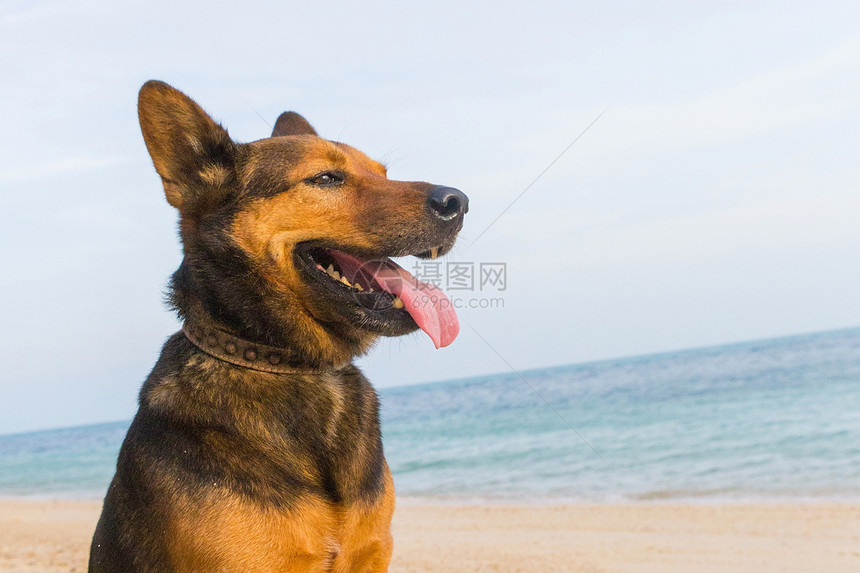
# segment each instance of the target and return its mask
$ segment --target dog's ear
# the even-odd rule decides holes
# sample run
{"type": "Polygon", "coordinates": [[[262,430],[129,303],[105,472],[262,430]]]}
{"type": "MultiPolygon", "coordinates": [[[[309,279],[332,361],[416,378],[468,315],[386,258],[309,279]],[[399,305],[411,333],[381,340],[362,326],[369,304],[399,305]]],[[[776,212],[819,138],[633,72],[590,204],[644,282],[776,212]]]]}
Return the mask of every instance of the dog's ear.
{"type": "Polygon", "coordinates": [[[208,203],[218,199],[228,192],[231,182],[235,180],[235,159],[237,146],[231,139],[226,130],[214,121],[189,97],[165,83],[153,80],[144,84],[139,93],[138,107],[139,119],[146,146],[152,158],[156,170],[162,179],[168,202],[182,212],[189,212],[201,203],[208,203]]]}
{"type": "Polygon", "coordinates": [[[305,118],[296,112],[289,111],[281,114],[278,118],[272,133],[272,137],[295,135],[318,135],[315,130],[305,118]]]}

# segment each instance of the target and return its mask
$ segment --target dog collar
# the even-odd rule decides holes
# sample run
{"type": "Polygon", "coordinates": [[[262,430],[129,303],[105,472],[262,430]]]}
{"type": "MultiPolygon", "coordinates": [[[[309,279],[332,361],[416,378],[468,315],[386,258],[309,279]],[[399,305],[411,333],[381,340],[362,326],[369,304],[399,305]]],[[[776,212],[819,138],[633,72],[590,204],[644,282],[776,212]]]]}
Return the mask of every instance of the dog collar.
{"type": "Polygon", "coordinates": [[[301,373],[320,372],[321,369],[310,367],[291,349],[277,347],[251,342],[235,336],[218,327],[187,317],[181,329],[189,341],[202,351],[216,358],[234,365],[270,373],[301,373]]]}

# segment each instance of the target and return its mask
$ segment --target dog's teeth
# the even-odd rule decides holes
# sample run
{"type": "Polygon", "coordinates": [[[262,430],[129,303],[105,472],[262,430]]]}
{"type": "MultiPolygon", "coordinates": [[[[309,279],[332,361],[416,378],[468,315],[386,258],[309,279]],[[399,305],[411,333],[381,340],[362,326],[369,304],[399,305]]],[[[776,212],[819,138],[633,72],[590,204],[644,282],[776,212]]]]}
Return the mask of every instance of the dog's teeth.
{"type": "Polygon", "coordinates": [[[347,286],[352,287],[352,285],[345,276],[343,276],[338,280],[347,286]]]}
{"type": "Polygon", "coordinates": [[[341,280],[341,276],[339,272],[338,271],[334,269],[333,264],[330,264],[326,270],[325,268],[325,272],[330,275],[330,276],[336,280],[341,280]]]}
{"type": "Polygon", "coordinates": [[[438,257],[438,253],[439,249],[438,247],[434,247],[430,249],[430,255],[431,259],[435,259],[438,257]]]}
{"type": "Polygon", "coordinates": [[[356,283],[352,286],[356,289],[360,291],[364,291],[363,290],[362,286],[358,283],[356,283]]]}
{"type": "Polygon", "coordinates": [[[399,296],[395,296],[394,300],[393,301],[393,306],[398,309],[404,308],[404,304],[402,300],[399,296]]]}

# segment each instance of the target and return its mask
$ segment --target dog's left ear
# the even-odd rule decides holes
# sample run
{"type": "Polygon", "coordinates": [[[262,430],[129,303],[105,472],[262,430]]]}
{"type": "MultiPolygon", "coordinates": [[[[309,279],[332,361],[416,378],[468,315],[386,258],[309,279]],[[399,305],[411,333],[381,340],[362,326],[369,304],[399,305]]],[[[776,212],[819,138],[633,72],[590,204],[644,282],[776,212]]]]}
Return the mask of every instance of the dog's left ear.
{"type": "Polygon", "coordinates": [[[296,112],[289,111],[281,114],[278,118],[272,133],[272,137],[295,135],[318,135],[315,130],[305,118],[296,112]]]}
{"type": "Polygon", "coordinates": [[[161,176],[168,202],[183,214],[223,198],[235,180],[235,159],[237,148],[225,129],[218,124],[189,97],[165,83],[152,80],[142,86],[139,95],[138,108],[140,124],[145,142],[157,172],[161,176]]]}

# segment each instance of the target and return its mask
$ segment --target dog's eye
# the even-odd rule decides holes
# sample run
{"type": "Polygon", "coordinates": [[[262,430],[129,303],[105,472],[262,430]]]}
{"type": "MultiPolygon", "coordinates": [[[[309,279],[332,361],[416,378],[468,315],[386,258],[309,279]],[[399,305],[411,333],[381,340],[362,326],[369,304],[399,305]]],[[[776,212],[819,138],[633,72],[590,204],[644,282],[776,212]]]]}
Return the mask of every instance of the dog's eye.
{"type": "Polygon", "coordinates": [[[341,173],[335,172],[327,171],[318,174],[307,180],[311,184],[324,187],[338,185],[344,181],[344,177],[341,173]]]}

